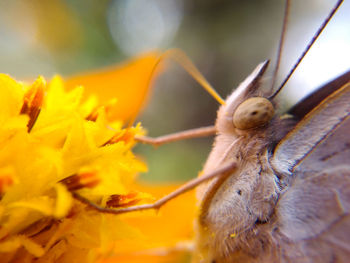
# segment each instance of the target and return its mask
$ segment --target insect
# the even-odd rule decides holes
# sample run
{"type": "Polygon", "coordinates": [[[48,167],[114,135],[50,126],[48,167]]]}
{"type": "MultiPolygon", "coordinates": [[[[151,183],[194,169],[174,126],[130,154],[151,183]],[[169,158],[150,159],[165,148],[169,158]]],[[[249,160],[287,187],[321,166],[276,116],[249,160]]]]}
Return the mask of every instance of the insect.
{"type": "MultiPolygon", "coordinates": [[[[216,134],[215,143],[201,175],[153,204],[130,207],[117,210],[94,206],[99,211],[115,214],[160,207],[170,200],[190,189],[197,187],[197,195],[200,205],[200,213],[195,223],[196,239],[194,262],[347,262],[350,255],[350,139],[349,135],[350,123],[350,71],[330,82],[292,108],[287,115],[281,117],[275,114],[276,96],[283,85],[276,91],[262,91],[260,82],[270,62],[266,61],[258,65],[254,70],[225,101],[215,93],[197,70],[180,52],[176,54],[179,61],[221,104],[215,126],[186,131],[154,139],[140,136],[139,141],[156,145],[177,140],[216,134]]],[[[336,5],[317,34],[317,37],[343,1],[338,1],[336,5]]],[[[90,203],[79,195],[74,196],[83,202],[90,203]]],[[[301,60],[301,58],[287,77],[285,83],[301,60]]]]}

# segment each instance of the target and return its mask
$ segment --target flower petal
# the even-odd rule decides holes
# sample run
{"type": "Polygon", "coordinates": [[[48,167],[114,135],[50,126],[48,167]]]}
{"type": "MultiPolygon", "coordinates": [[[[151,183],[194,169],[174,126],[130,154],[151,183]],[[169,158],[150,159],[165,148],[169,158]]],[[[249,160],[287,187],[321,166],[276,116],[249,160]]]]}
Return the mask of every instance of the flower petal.
{"type": "Polygon", "coordinates": [[[0,243],[0,252],[4,253],[5,252],[11,252],[15,250],[16,250],[22,246],[30,253],[36,257],[40,257],[44,254],[44,250],[41,246],[30,239],[22,235],[18,235],[13,237],[12,238],[0,243]]]}
{"type": "Polygon", "coordinates": [[[28,208],[26,209],[37,211],[45,215],[53,215],[53,207],[54,201],[53,199],[48,197],[49,196],[43,196],[34,198],[31,199],[27,199],[27,201],[21,201],[13,202],[12,204],[8,205],[8,208],[28,208]]]}
{"type": "Polygon", "coordinates": [[[56,198],[56,202],[53,215],[57,218],[62,218],[67,215],[67,214],[72,206],[73,202],[73,199],[71,194],[66,188],[66,187],[61,184],[56,184],[55,187],[57,197],[56,198]]]}
{"type": "Polygon", "coordinates": [[[126,120],[136,115],[138,112],[145,99],[143,95],[148,93],[151,74],[156,64],[158,55],[155,53],[150,53],[142,56],[125,64],[107,68],[106,69],[74,76],[67,78],[65,82],[67,87],[73,88],[79,85],[84,86],[88,94],[94,93],[98,95],[101,102],[105,103],[114,97],[118,99],[117,104],[110,112],[109,116],[110,120],[119,119],[126,120]]]}
{"type": "Polygon", "coordinates": [[[24,94],[22,85],[11,78],[7,75],[3,74],[0,74],[0,85],[1,89],[0,104],[1,105],[0,110],[0,124],[2,125],[9,117],[13,117],[18,115],[23,103],[22,99],[24,94]]]}

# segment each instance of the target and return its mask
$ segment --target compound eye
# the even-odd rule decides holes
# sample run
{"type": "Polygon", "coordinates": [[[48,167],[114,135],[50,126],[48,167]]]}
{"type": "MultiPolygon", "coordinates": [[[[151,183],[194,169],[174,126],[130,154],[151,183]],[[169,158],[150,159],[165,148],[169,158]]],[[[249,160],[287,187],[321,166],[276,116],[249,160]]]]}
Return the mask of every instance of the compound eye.
{"type": "Polygon", "coordinates": [[[268,99],[261,97],[253,97],[246,100],[239,105],[233,115],[233,123],[236,128],[243,130],[260,127],[264,125],[270,121],[274,114],[274,108],[272,104],[268,99]]]}

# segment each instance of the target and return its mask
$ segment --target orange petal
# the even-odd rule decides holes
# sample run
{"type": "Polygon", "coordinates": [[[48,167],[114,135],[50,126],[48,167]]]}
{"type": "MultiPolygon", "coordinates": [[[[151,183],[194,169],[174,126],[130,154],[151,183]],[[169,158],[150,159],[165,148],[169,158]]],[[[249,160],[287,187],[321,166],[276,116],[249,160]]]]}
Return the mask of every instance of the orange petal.
{"type": "Polygon", "coordinates": [[[159,255],[143,253],[136,253],[128,255],[116,255],[109,258],[98,261],[98,263],[119,263],[123,262],[132,263],[163,263],[184,262],[188,262],[189,255],[185,253],[177,252],[172,252],[160,255],[159,255]]]}
{"type": "Polygon", "coordinates": [[[149,82],[153,71],[158,59],[158,54],[154,52],[139,57],[120,65],[109,67],[101,70],[89,72],[66,78],[65,82],[68,88],[72,88],[80,85],[84,86],[87,94],[96,94],[99,98],[102,104],[106,103],[113,98],[117,98],[117,105],[111,109],[109,113],[109,119],[127,120],[135,116],[138,112],[144,103],[145,97],[149,90],[149,82]]]}
{"type": "MultiPolygon", "coordinates": [[[[193,190],[176,198],[160,208],[159,212],[153,215],[145,216],[135,213],[135,216],[128,214],[124,219],[128,224],[136,228],[143,234],[143,238],[137,239],[123,240],[118,242],[115,253],[119,257],[128,257],[136,262],[148,262],[147,259],[153,259],[149,262],[164,262],[168,257],[188,255],[189,251],[188,245],[183,246],[193,239],[193,223],[196,213],[196,204],[193,190]],[[159,256],[159,260],[153,260],[159,256]]],[[[136,187],[138,191],[146,192],[151,194],[157,198],[157,199],[175,190],[179,185],[166,186],[140,185],[136,187]]]]}
{"type": "MultiPolygon", "coordinates": [[[[188,262],[191,252],[191,242],[193,235],[193,222],[196,212],[194,191],[182,195],[168,203],[160,209],[159,213],[146,215],[135,213],[134,216],[130,213],[123,218],[128,224],[136,228],[142,233],[142,237],[128,239],[118,241],[112,254],[102,259],[97,263],[115,263],[119,262],[138,263],[159,263],[182,262],[188,262]]],[[[142,184],[134,187],[139,191],[150,193],[158,199],[176,189],[180,186],[178,185],[160,185],[142,184]]]]}

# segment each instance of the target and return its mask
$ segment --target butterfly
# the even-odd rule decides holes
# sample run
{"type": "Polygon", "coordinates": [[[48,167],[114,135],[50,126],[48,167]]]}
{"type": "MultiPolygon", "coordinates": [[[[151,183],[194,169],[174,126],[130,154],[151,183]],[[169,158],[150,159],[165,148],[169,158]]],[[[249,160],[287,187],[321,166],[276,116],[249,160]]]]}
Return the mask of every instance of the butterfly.
{"type": "MultiPolygon", "coordinates": [[[[255,69],[224,101],[220,98],[186,57],[177,51],[174,58],[221,103],[215,126],[206,127],[157,138],[139,137],[138,141],[157,145],[182,139],[216,134],[215,143],[200,176],[155,203],[119,209],[98,208],[99,211],[117,214],[139,210],[159,208],[167,202],[181,194],[195,187],[200,210],[195,223],[195,240],[194,261],[214,263],[229,262],[347,262],[350,257],[350,120],[350,70],[322,87],[295,106],[282,116],[275,113],[277,105],[276,96],[285,83],[276,91],[264,91],[261,87],[261,81],[270,61],[261,62],[255,69]]],[[[338,1],[325,23],[330,19],[342,2],[338,1]]],[[[286,82],[301,60],[300,59],[285,80],[286,82]]],[[[87,201],[76,195],[78,200],[87,201]]]]}
{"type": "Polygon", "coordinates": [[[204,173],[229,163],[234,163],[238,166],[226,177],[215,178],[205,185],[200,185],[197,190],[198,198],[201,202],[201,212],[196,222],[197,240],[197,254],[205,260],[199,262],[334,262],[345,262],[349,259],[350,219],[349,211],[350,199],[350,137],[348,132],[350,127],[350,83],[341,85],[349,81],[350,71],[323,87],[291,109],[290,116],[283,118],[270,116],[273,111],[271,102],[260,95],[258,82],[267,66],[266,62],[259,65],[254,71],[228,98],[225,105],[220,108],[216,125],[218,132],[215,145],[204,168],[204,173]]]}
{"type": "Polygon", "coordinates": [[[288,114],[283,116],[274,116],[275,94],[263,94],[260,83],[269,61],[260,64],[256,68],[225,101],[219,110],[216,125],[217,134],[213,148],[203,170],[204,174],[231,163],[236,165],[226,176],[216,178],[197,187],[197,197],[200,201],[201,209],[196,224],[196,247],[195,258],[196,262],[347,262],[350,255],[350,214],[350,137],[348,132],[350,127],[350,70],[322,87],[289,110],[288,114]]]}

